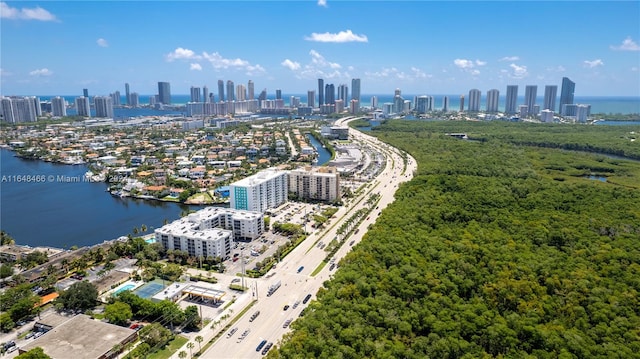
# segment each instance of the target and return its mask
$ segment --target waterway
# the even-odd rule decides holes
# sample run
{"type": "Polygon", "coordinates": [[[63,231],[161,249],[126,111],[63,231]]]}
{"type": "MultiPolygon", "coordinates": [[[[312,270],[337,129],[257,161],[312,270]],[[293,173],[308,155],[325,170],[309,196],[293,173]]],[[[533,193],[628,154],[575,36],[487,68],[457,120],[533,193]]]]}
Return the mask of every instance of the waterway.
{"type": "Polygon", "coordinates": [[[317,165],[321,166],[325,164],[331,160],[331,154],[327,149],[323,147],[321,142],[319,141],[313,136],[309,134],[307,137],[309,140],[311,144],[316,150],[318,154],[318,160],[317,165]]]}
{"type": "Polygon", "coordinates": [[[149,232],[162,226],[165,219],[171,221],[179,218],[182,211],[188,209],[196,209],[200,207],[153,201],[114,197],[106,192],[107,187],[106,183],[94,183],[84,180],[84,174],[88,169],[82,165],[64,165],[32,160],[26,160],[15,157],[12,151],[1,149],[0,155],[0,227],[15,239],[18,244],[67,248],[74,245],[83,246],[96,244],[132,233],[134,227],[147,226],[149,232]],[[24,175],[41,182],[26,182],[18,179],[29,179],[24,175]]]}

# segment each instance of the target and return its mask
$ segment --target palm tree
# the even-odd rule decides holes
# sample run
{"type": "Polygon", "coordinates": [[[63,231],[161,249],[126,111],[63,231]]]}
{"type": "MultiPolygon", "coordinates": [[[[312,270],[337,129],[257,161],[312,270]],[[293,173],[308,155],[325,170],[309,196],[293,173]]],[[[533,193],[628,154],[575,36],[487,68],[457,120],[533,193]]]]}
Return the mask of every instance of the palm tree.
{"type": "Polygon", "coordinates": [[[190,356],[193,357],[192,350],[194,348],[195,344],[193,342],[189,342],[188,344],[187,342],[187,348],[190,349],[190,356]]]}
{"type": "Polygon", "coordinates": [[[179,357],[179,358],[183,359],[187,357],[187,355],[186,351],[180,351],[178,355],[179,357]]]}
{"type": "Polygon", "coordinates": [[[142,224],[140,228],[141,232],[146,232],[147,230],[147,226],[144,224],[142,224]]]}
{"type": "Polygon", "coordinates": [[[139,233],[139,229],[136,227],[134,227],[132,232],[135,236],[136,235],[139,233]]]}
{"type": "Polygon", "coordinates": [[[202,343],[204,339],[201,335],[197,335],[199,336],[196,336],[194,340],[199,344],[199,353],[201,350],[201,343],[202,343]]]}

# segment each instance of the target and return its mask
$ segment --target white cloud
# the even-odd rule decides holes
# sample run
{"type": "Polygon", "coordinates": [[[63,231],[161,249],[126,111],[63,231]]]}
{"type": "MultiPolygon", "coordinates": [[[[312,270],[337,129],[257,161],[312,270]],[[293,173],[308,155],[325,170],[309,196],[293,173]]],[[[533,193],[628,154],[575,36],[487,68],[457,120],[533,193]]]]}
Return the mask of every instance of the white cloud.
{"type": "Polygon", "coordinates": [[[217,52],[210,53],[203,52],[203,58],[211,63],[212,66],[217,69],[223,68],[226,69],[232,67],[239,67],[239,68],[248,66],[251,64],[247,61],[239,58],[233,59],[227,59],[222,56],[217,52]]]}
{"type": "Polygon", "coordinates": [[[511,78],[520,79],[527,77],[529,74],[526,66],[520,66],[513,63],[509,65],[512,71],[508,74],[511,78]]]}
{"type": "Polygon", "coordinates": [[[258,64],[254,65],[252,65],[246,66],[245,70],[246,70],[245,74],[248,76],[252,76],[266,73],[266,69],[260,65],[258,64]]]}
{"type": "Polygon", "coordinates": [[[30,72],[29,75],[34,76],[40,77],[43,76],[50,76],[54,73],[53,72],[46,68],[41,68],[43,69],[37,69],[30,72]]]}
{"type": "Polygon", "coordinates": [[[340,69],[341,65],[340,64],[327,61],[323,56],[316,51],[314,50],[310,50],[309,54],[311,55],[312,59],[312,63],[321,67],[329,67],[333,69],[340,69]]]}
{"type": "Polygon", "coordinates": [[[7,71],[4,69],[0,68],[0,76],[11,76],[12,74],[12,73],[7,71]]]}
{"type": "Polygon", "coordinates": [[[507,56],[500,59],[498,60],[501,61],[506,61],[511,62],[520,60],[521,59],[517,56],[507,56]]]}
{"type": "Polygon", "coordinates": [[[596,60],[589,61],[587,60],[583,61],[584,67],[590,68],[594,68],[599,66],[603,66],[604,64],[602,60],[600,59],[594,59],[596,60]]]}
{"type": "Polygon", "coordinates": [[[38,6],[34,8],[13,8],[4,2],[0,2],[0,18],[23,20],[28,20],[51,21],[58,21],[56,17],[48,11],[38,6]]]}
{"type": "Polygon", "coordinates": [[[202,57],[198,55],[196,55],[194,51],[180,47],[178,47],[172,52],[166,55],[167,62],[171,62],[175,60],[182,59],[194,60],[201,59],[202,57]]]}
{"type": "Polygon", "coordinates": [[[368,39],[366,35],[360,35],[354,34],[350,29],[345,31],[341,31],[338,33],[313,33],[309,36],[305,37],[305,40],[309,41],[324,42],[342,43],[347,42],[368,42],[368,39]]]}
{"type": "Polygon", "coordinates": [[[327,3],[326,0],[318,0],[317,5],[320,6],[327,7],[327,3]]]}
{"type": "Polygon", "coordinates": [[[194,70],[201,71],[203,68],[199,62],[206,61],[210,63],[215,70],[226,69],[246,70],[247,75],[254,75],[266,72],[264,68],[258,64],[252,65],[249,61],[238,58],[232,59],[223,57],[217,52],[208,53],[203,51],[202,54],[197,54],[192,50],[185,48],[179,47],[165,56],[167,62],[171,62],[178,60],[190,60],[190,70],[194,70]]]}
{"type": "Polygon", "coordinates": [[[283,66],[288,68],[293,71],[300,69],[301,66],[300,63],[292,61],[288,59],[286,59],[280,64],[283,66]]]}
{"type": "Polygon", "coordinates": [[[96,42],[98,46],[103,47],[107,47],[109,46],[107,40],[103,39],[104,38],[99,38],[96,42]]]}
{"type": "MultiPolygon", "coordinates": [[[[633,72],[638,72],[639,70],[639,68],[637,67],[632,67],[631,70],[633,72]]],[[[0,72],[2,71],[0,68],[0,72]]]]}
{"type": "Polygon", "coordinates": [[[428,74],[427,74],[423,71],[420,69],[415,67],[411,67],[411,71],[413,72],[413,77],[417,79],[422,78],[430,78],[433,76],[428,74]]]}
{"type": "Polygon", "coordinates": [[[454,64],[458,67],[462,69],[470,69],[474,67],[474,64],[472,60],[460,59],[455,59],[454,62],[454,64]]]}
{"type": "Polygon", "coordinates": [[[552,72],[565,72],[566,70],[567,69],[563,66],[559,65],[555,67],[549,67],[548,66],[547,71],[552,72]]]}
{"type": "Polygon", "coordinates": [[[463,70],[466,72],[470,73],[471,75],[476,76],[480,74],[480,71],[475,67],[478,66],[483,66],[487,63],[477,59],[474,63],[474,61],[466,59],[455,59],[454,61],[454,65],[463,70]]]}
{"type": "Polygon", "coordinates": [[[612,46],[609,47],[613,50],[630,51],[640,51],[640,45],[633,41],[631,37],[630,36],[623,40],[621,45],[617,46],[610,45],[612,46]]]}

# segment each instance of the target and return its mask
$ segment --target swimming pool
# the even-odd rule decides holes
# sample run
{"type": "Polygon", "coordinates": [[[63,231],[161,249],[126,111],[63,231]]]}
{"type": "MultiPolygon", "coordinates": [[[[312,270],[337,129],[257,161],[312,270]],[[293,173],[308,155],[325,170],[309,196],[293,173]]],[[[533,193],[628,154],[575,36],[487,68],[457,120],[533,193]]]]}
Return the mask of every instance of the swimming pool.
{"type": "Polygon", "coordinates": [[[128,284],[120,288],[114,292],[114,295],[116,295],[124,291],[131,290],[135,288],[136,286],[133,284],[128,284]]]}

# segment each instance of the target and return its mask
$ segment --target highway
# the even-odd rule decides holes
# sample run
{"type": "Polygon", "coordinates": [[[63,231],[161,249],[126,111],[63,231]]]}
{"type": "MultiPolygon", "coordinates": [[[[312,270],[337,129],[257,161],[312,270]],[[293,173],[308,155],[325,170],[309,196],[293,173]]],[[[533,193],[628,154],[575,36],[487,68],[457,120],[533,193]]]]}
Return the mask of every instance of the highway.
{"type": "MultiPolygon", "coordinates": [[[[416,168],[416,161],[408,155],[405,173],[403,173],[405,162],[398,150],[387,145],[370,136],[350,128],[350,134],[355,141],[374,147],[386,155],[386,166],[359,197],[351,200],[348,206],[342,206],[335,216],[339,219],[327,229],[315,232],[280,262],[271,278],[248,279],[248,283],[257,288],[257,300],[251,308],[219,337],[200,357],[205,358],[262,358],[261,350],[256,352],[256,348],[263,339],[276,345],[289,328],[283,328],[283,323],[288,319],[297,319],[300,313],[309,303],[303,304],[302,301],[307,294],[312,294],[312,301],[324,281],[330,279],[332,272],[328,264],[314,276],[310,275],[328,255],[315,244],[320,241],[326,244],[336,237],[341,221],[346,220],[358,210],[367,207],[366,200],[370,194],[380,194],[380,199],[377,204],[378,208],[373,210],[368,217],[359,224],[359,230],[348,238],[334,256],[336,264],[353,248],[349,243],[354,240],[354,246],[360,241],[366,232],[367,227],[377,219],[379,213],[394,200],[394,194],[400,183],[410,180],[416,168]],[[272,296],[267,296],[268,287],[277,281],[281,281],[281,286],[272,296]],[[257,311],[261,313],[250,323],[250,316],[257,311]],[[244,339],[240,339],[241,333],[250,330],[244,339]],[[228,333],[233,328],[238,328],[230,338],[228,333]],[[296,308],[292,308],[297,301],[301,303],[296,308]],[[284,305],[290,305],[288,309],[284,311],[284,305]]],[[[251,303],[256,293],[250,290],[239,296],[232,306],[233,310],[232,316],[238,315],[242,309],[251,303]]],[[[213,329],[209,326],[197,333],[204,337],[205,344],[221,329],[226,322],[217,328],[213,329]]],[[[342,125],[354,118],[337,121],[337,125],[342,125]]],[[[177,352],[171,357],[178,358],[177,352]]]]}

